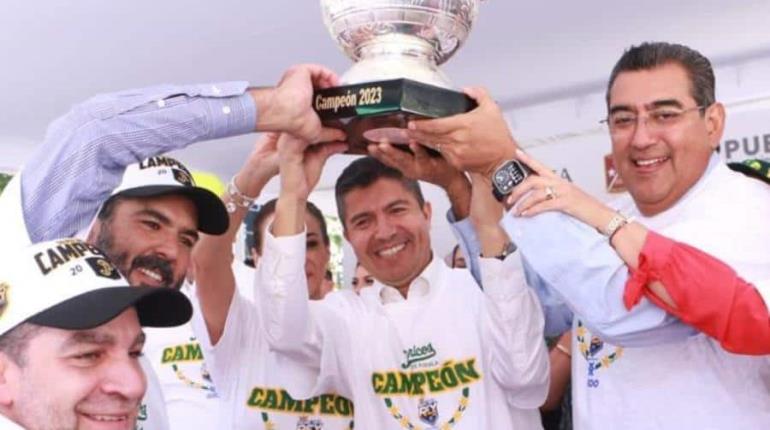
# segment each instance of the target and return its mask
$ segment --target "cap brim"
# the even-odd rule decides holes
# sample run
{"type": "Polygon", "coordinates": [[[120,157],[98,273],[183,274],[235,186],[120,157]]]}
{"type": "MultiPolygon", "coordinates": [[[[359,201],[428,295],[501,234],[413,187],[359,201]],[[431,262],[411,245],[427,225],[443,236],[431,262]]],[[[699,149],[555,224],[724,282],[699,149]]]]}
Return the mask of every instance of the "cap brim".
{"type": "Polygon", "coordinates": [[[141,325],[149,327],[170,327],[182,325],[190,320],[193,311],[191,303],[186,296],[176,289],[155,287],[127,287],[108,287],[94,290],[78,295],[45,310],[31,317],[26,321],[39,325],[69,330],[84,330],[97,327],[110,321],[130,307],[135,307],[141,325]]]}
{"type": "Polygon", "coordinates": [[[746,164],[739,162],[727,163],[729,168],[733,170],[744,174],[753,178],[761,180],[766,183],[770,183],[770,179],[764,175],[759,171],[751,167],[746,164]]]}
{"type": "Polygon", "coordinates": [[[229,227],[229,215],[223,203],[219,197],[212,192],[204,188],[193,186],[155,185],[149,185],[131,188],[118,192],[116,196],[137,197],[150,197],[173,194],[183,195],[191,199],[197,208],[198,214],[198,230],[204,233],[212,235],[220,235],[225,233],[229,227]]]}

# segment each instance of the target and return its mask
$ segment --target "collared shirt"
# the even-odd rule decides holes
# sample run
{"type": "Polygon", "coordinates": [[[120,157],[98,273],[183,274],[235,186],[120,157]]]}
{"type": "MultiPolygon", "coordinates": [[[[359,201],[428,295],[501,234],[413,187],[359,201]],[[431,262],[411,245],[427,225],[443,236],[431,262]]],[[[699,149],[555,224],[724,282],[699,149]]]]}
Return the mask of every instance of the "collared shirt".
{"type": "MultiPolygon", "coordinates": [[[[532,218],[504,217],[503,225],[537,274],[537,280],[569,306],[577,316],[573,330],[572,373],[574,424],[576,429],[613,428],[637,429],[696,428],[760,428],[770,421],[770,400],[767,389],[770,384],[770,358],[742,356],[726,352],[712,339],[683,323],[663,309],[644,299],[630,312],[622,301],[629,270],[603,237],[588,226],[560,213],[545,213],[532,218]],[[659,393],[678,393],[674,396],[666,396],[659,393]]],[[[670,209],[653,217],[643,217],[628,196],[614,205],[650,229],[709,253],[724,261],[749,280],[760,281],[770,278],[770,255],[765,251],[770,239],[770,230],[760,228],[770,217],[770,189],[764,184],[731,172],[714,156],[702,178],[670,209]]]]}
{"type": "Polygon", "coordinates": [[[451,427],[456,429],[519,428],[540,428],[539,408],[547,391],[548,363],[542,332],[542,317],[535,295],[526,287],[517,254],[511,255],[506,260],[482,259],[480,264],[485,290],[481,291],[467,270],[449,268],[435,257],[411,286],[421,293],[392,301],[380,294],[386,289],[381,284],[362,290],[360,297],[349,291],[334,292],[319,302],[309,302],[304,272],[305,234],[276,238],[267,230],[258,272],[259,296],[256,301],[262,308],[267,339],[272,349],[280,354],[281,360],[316,370],[315,387],[285,381],[283,385],[294,395],[305,398],[330,389],[354,401],[356,427],[370,430],[412,427],[426,423],[436,428],[451,427]]]}
{"type": "Polygon", "coordinates": [[[409,301],[418,301],[426,297],[430,291],[431,284],[436,282],[436,275],[435,259],[432,259],[430,264],[426,268],[418,277],[411,282],[406,298],[395,288],[391,286],[385,285],[376,280],[373,286],[378,292],[383,304],[395,303],[409,301]]]}
{"type": "MultiPolygon", "coordinates": [[[[644,299],[633,310],[626,309],[623,299],[626,283],[629,277],[627,267],[604,237],[591,227],[567,215],[557,212],[547,212],[532,218],[514,217],[509,211],[500,223],[521,251],[529,285],[538,293],[546,318],[546,335],[558,335],[570,328],[574,314],[578,314],[585,325],[606,341],[627,346],[642,346],[680,340],[696,334],[697,330],[683,323],[663,309],[644,299]]],[[[673,208],[647,221],[638,211],[629,196],[616,200],[612,205],[629,215],[635,215],[639,222],[657,225],[678,224],[677,217],[683,207],[701,193],[707,178],[716,173],[721,176],[730,174],[715,154],[700,181],[685,194],[673,208]]],[[[472,268],[478,246],[472,226],[467,220],[452,224],[462,247],[468,250],[472,268]]],[[[760,184],[745,182],[750,187],[762,192],[760,184]]],[[[746,270],[755,271],[756,264],[752,263],[746,270]]]]}

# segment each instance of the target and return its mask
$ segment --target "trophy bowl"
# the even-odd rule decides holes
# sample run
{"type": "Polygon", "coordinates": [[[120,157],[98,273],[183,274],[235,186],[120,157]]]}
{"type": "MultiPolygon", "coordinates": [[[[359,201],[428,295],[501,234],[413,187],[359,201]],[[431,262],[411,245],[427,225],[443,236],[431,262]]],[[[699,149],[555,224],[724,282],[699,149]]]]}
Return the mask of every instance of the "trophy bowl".
{"type": "Polygon", "coordinates": [[[470,110],[476,105],[471,99],[454,89],[450,81],[438,67],[454,55],[466,40],[478,13],[480,0],[320,0],[324,22],[332,37],[345,54],[354,61],[354,65],[341,76],[343,86],[315,92],[314,107],[326,125],[339,125],[347,131],[352,153],[365,153],[366,145],[384,139],[394,143],[408,143],[405,130],[408,120],[415,118],[432,118],[452,115],[470,110]]]}
{"type": "Polygon", "coordinates": [[[324,22],[332,37],[347,56],[356,64],[341,77],[345,84],[354,84],[376,80],[404,78],[446,88],[452,88],[451,83],[437,67],[445,62],[457,51],[467,38],[478,13],[479,0],[320,0],[324,22]]]}

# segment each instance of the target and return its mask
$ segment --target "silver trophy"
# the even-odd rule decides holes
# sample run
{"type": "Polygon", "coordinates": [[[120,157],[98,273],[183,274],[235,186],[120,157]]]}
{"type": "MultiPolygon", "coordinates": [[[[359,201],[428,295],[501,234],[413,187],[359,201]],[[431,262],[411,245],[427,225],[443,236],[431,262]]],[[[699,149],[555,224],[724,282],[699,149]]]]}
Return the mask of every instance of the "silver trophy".
{"type": "Polygon", "coordinates": [[[340,78],[345,86],[319,91],[315,94],[314,106],[324,122],[341,124],[347,131],[353,152],[365,152],[366,144],[386,138],[395,143],[406,143],[406,138],[403,129],[409,119],[448,116],[474,108],[474,103],[462,93],[454,90],[452,84],[438,66],[447,61],[462,45],[467,38],[478,13],[480,0],[320,0],[325,25],[338,45],[356,63],[340,78]]]}

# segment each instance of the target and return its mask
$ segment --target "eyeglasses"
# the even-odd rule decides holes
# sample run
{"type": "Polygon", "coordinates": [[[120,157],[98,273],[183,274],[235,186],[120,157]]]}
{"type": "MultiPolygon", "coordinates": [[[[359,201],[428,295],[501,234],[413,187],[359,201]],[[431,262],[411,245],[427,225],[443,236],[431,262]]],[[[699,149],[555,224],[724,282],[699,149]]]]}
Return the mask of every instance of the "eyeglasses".
{"type": "Polygon", "coordinates": [[[704,110],[709,106],[696,106],[684,109],[673,107],[662,107],[650,111],[645,115],[640,115],[636,113],[628,111],[620,111],[612,113],[605,119],[599,122],[607,125],[612,136],[617,137],[626,137],[631,135],[635,130],[640,119],[650,133],[659,133],[670,127],[678,123],[686,113],[698,110],[704,110]]]}

